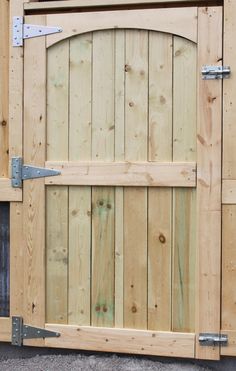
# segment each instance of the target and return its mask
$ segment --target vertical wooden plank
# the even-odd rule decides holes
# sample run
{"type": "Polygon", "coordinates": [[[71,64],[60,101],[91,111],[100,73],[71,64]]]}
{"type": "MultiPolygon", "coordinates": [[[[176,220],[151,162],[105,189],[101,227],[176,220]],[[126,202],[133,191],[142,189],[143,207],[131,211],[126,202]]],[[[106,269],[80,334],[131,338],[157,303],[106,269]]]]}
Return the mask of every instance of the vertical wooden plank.
{"type": "MultiPolygon", "coordinates": [[[[69,324],[90,325],[90,297],[91,241],[91,187],[69,187],[69,265],[68,322],[69,324]]],[[[69,136],[69,160],[91,160],[91,104],[92,54],[92,33],[80,35],[70,40],[70,113],[69,136]]]]}
{"type": "Polygon", "coordinates": [[[9,92],[9,2],[6,0],[2,0],[0,3],[0,177],[8,177],[8,160],[9,158],[8,153],[9,143],[8,139],[9,131],[9,114],[8,110],[9,98],[8,94],[9,92]]]}
{"type": "MultiPolygon", "coordinates": [[[[197,189],[197,266],[196,309],[196,333],[207,332],[219,333],[220,329],[220,303],[221,253],[221,140],[222,136],[221,129],[222,121],[221,117],[222,109],[222,82],[214,80],[212,81],[203,81],[199,73],[198,84],[198,129],[197,136],[198,140],[197,147],[198,158],[197,189]]],[[[198,71],[202,65],[210,64],[215,65],[221,65],[222,55],[222,42],[220,29],[222,30],[222,7],[211,7],[209,8],[199,8],[198,43],[198,71]]],[[[219,359],[219,347],[202,347],[196,342],[196,355],[198,358],[211,359],[219,359]]]]}
{"type": "MultiPolygon", "coordinates": [[[[9,317],[10,295],[10,284],[9,280],[10,276],[10,264],[9,231],[9,202],[1,202],[0,205],[0,317],[9,317]]],[[[1,334],[1,329],[0,332],[1,334]]]]}
{"type": "MultiPolygon", "coordinates": [[[[229,64],[232,72],[230,79],[224,80],[223,85],[223,179],[236,179],[236,153],[235,148],[236,132],[234,123],[236,114],[235,87],[236,55],[236,51],[234,47],[234,37],[236,30],[236,24],[235,20],[236,10],[236,3],[231,0],[225,0],[224,5],[224,64],[229,64]]],[[[233,331],[231,336],[229,332],[229,345],[225,351],[222,347],[221,352],[222,355],[235,355],[235,337],[236,323],[235,310],[236,294],[234,282],[235,282],[235,270],[236,258],[235,251],[236,235],[235,231],[236,211],[236,205],[224,205],[222,216],[222,308],[221,329],[224,334],[227,331],[233,331]]]]}
{"type": "MultiPolygon", "coordinates": [[[[114,326],[114,242],[114,189],[107,187],[93,187],[92,192],[92,304],[92,325],[97,326],[114,326]]],[[[92,129],[92,159],[100,161],[114,160],[114,31],[107,30],[94,33],[93,38],[93,85],[92,129]]]]}
{"type": "Polygon", "coordinates": [[[222,323],[221,327],[223,331],[226,330],[234,330],[235,332],[236,326],[236,292],[234,283],[236,278],[236,272],[235,268],[236,254],[235,248],[236,238],[235,226],[236,220],[236,205],[223,205],[223,227],[222,242],[223,246],[222,255],[222,323]]]}
{"type": "MultiPolygon", "coordinates": [[[[125,113],[125,87],[124,83],[125,75],[125,30],[116,30],[115,33],[115,160],[120,161],[124,160],[124,123],[125,113]]],[[[123,266],[124,262],[123,256],[124,254],[123,250],[124,250],[123,242],[124,238],[124,221],[123,217],[124,207],[123,209],[124,196],[123,187],[116,187],[115,192],[115,326],[121,328],[123,327],[123,310],[124,300],[123,296],[124,292],[124,280],[123,276],[124,272],[123,266]]]]}
{"type": "MultiPolygon", "coordinates": [[[[46,210],[46,218],[47,222],[46,235],[46,316],[48,322],[53,323],[67,323],[68,299],[68,187],[62,187],[50,187],[47,189],[46,210]]],[[[68,160],[68,142],[69,128],[68,117],[69,107],[68,103],[69,91],[69,41],[66,40],[48,49],[47,75],[47,160],[68,160]]]]}
{"type": "MultiPolygon", "coordinates": [[[[195,268],[196,246],[196,191],[193,189],[175,189],[173,201],[173,275],[172,320],[172,330],[182,332],[194,332],[195,324],[195,268]]],[[[196,45],[189,41],[178,37],[174,37],[173,58],[173,64],[174,68],[173,73],[173,161],[196,161],[196,111],[197,91],[196,87],[197,77],[197,62],[196,45]]]]}
{"type": "Polygon", "coordinates": [[[224,3],[224,64],[230,66],[232,73],[230,79],[224,80],[223,87],[224,90],[223,95],[223,123],[224,121],[223,130],[223,179],[236,179],[236,150],[235,146],[236,136],[235,119],[236,115],[235,88],[236,55],[236,49],[234,46],[234,37],[236,30],[235,13],[236,15],[236,3],[232,0],[225,0],[224,3]]]}
{"type": "MultiPolygon", "coordinates": [[[[171,204],[172,206],[172,190],[168,189],[154,188],[150,188],[148,192],[148,300],[148,329],[170,331],[171,329],[171,261],[172,239],[171,233],[172,215],[171,204]]],[[[172,36],[165,34],[150,31],[149,36],[149,161],[172,161],[172,36]]]]}
{"type": "Polygon", "coordinates": [[[46,255],[47,260],[46,279],[46,323],[60,323],[65,324],[67,323],[68,309],[67,293],[68,277],[68,229],[68,187],[65,186],[61,187],[52,186],[47,188],[46,204],[47,206],[47,223],[46,244],[47,248],[46,255]]]}
{"type": "MultiPolygon", "coordinates": [[[[124,327],[147,329],[147,189],[133,187],[124,189],[124,327]]],[[[125,97],[125,160],[131,160],[138,161],[147,159],[148,119],[148,32],[137,30],[126,30],[126,74],[125,97]]]]}
{"type": "MultiPolygon", "coordinates": [[[[44,326],[45,322],[45,192],[44,179],[25,181],[23,193],[24,198],[23,209],[24,256],[24,321],[33,325],[44,326]]],[[[45,37],[27,40],[24,47],[25,56],[24,77],[24,161],[30,164],[44,167],[45,161],[46,140],[45,135],[46,130],[45,126],[46,120],[46,60],[45,37]]],[[[26,19],[31,23],[36,22],[40,24],[45,24],[45,16],[40,16],[26,19]]],[[[40,345],[44,344],[44,340],[29,340],[24,344],[35,344],[40,345]]]]}
{"type": "MultiPolygon", "coordinates": [[[[9,158],[16,156],[22,156],[23,120],[23,48],[16,48],[10,47],[9,70],[9,158]]],[[[17,314],[22,316],[24,303],[23,298],[23,288],[24,266],[23,249],[24,245],[22,242],[19,247],[19,241],[23,241],[23,204],[21,203],[12,202],[10,205],[10,234],[11,238],[10,243],[10,297],[10,311],[11,315],[17,314]]],[[[10,10],[10,41],[12,38],[12,21],[13,17],[18,15],[23,16],[23,0],[9,2],[10,10]]]]}

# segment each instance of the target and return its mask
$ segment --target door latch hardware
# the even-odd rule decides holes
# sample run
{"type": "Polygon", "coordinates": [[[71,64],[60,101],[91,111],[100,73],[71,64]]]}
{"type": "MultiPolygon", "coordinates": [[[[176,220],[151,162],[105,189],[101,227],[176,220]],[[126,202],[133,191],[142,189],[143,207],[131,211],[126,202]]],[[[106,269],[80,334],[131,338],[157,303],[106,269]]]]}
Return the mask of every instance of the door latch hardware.
{"type": "Polygon", "coordinates": [[[228,66],[203,66],[202,69],[202,77],[204,80],[219,79],[226,79],[230,77],[231,71],[230,67],[228,66]]]}
{"type": "Polygon", "coordinates": [[[18,47],[23,46],[23,40],[36,37],[45,36],[52,34],[58,33],[63,31],[64,30],[60,27],[52,27],[41,25],[24,24],[24,21],[22,16],[15,16],[17,17],[13,17],[13,45],[14,47],[18,47]]]}
{"type": "Polygon", "coordinates": [[[51,331],[44,329],[26,325],[23,322],[23,318],[18,316],[13,316],[12,319],[12,345],[20,346],[24,345],[23,344],[24,339],[47,338],[52,337],[60,337],[60,333],[51,331]]]}
{"type": "Polygon", "coordinates": [[[199,342],[201,346],[227,346],[228,344],[228,336],[223,334],[207,333],[200,333],[199,336],[199,342]]]}
{"type": "Polygon", "coordinates": [[[61,174],[61,172],[56,170],[39,167],[32,166],[28,165],[23,165],[23,162],[21,157],[13,157],[12,160],[12,177],[11,181],[13,189],[14,188],[22,188],[22,181],[25,180],[39,178],[45,177],[56,176],[61,174]]]}

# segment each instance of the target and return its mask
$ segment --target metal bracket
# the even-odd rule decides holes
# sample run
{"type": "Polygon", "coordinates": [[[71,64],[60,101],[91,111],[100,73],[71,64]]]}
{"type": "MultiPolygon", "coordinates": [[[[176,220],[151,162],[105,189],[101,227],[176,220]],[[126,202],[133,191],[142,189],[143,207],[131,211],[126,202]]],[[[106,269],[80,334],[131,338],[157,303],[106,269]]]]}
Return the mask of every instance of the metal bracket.
{"type": "Polygon", "coordinates": [[[227,346],[228,344],[228,336],[223,334],[209,333],[200,333],[199,336],[199,342],[201,346],[227,346]]]}
{"type": "Polygon", "coordinates": [[[12,178],[11,182],[13,188],[22,188],[22,182],[23,180],[39,178],[45,177],[56,176],[61,174],[61,172],[56,170],[43,168],[41,167],[36,167],[28,165],[23,165],[23,162],[21,157],[13,157],[12,160],[12,178]]]}
{"type": "Polygon", "coordinates": [[[13,316],[12,319],[12,345],[21,346],[23,345],[23,340],[26,339],[44,338],[55,337],[60,337],[60,333],[51,331],[45,329],[34,327],[28,325],[24,325],[23,322],[23,318],[18,316],[13,316]]]}
{"type": "Polygon", "coordinates": [[[230,77],[231,71],[230,67],[228,66],[203,66],[202,69],[202,79],[206,80],[219,79],[227,79],[230,77]]]}
{"type": "Polygon", "coordinates": [[[14,47],[18,47],[23,46],[23,40],[36,37],[45,36],[52,34],[58,33],[63,31],[64,30],[60,27],[51,27],[40,25],[24,24],[24,21],[22,16],[15,16],[17,17],[13,17],[13,45],[14,47]]]}

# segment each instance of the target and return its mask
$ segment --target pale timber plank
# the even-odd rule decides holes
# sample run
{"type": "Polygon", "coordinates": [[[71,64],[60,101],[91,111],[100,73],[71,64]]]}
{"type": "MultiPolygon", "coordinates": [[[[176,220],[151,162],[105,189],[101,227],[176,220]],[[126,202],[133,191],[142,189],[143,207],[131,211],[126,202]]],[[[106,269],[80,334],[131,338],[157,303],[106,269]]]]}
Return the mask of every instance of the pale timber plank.
{"type": "Polygon", "coordinates": [[[222,322],[221,326],[222,330],[236,330],[236,291],[234,283],[236,279],[236,273],[235,269],[236,265],[236,254],[235,250],[236,236],[235,221],[236,223],[236,205],[224,205],[223,207],[222,222],[223,220],[222,229],[223,227],[222,240],[223,247],[222,254],[222,322]]]}
{"type": "Polygon", "coordinates": [[[193,358],[194,357],[195,335],[191,334],[166,332],[148,331],[143,330],[123,329],[102,328],[90,327],[63,326],[47,324],[46,328],[53,331],[57,331],[61,333],[61,338],[51,338],[46,340],[46,347],[58,347],[75,349],[94,350],[110,352],[157,355],[193,358]]]}
{"type": "MultiPolygon", "coordinates": [[[[115,30],[115,93],[114,91],[115,106],[115,160],[120,161],[124,160],[124,146],[125,118],[125,30],[115,30]]],[[[123,320],[124,292],[124,232],[124,220],[123,216],[124,210],[124,193],[122,187],[116,187],[115,190],[115,326],[121,328],[123,327],[123,320]]]]}
{"type": "MultiPolygon", "coordinates": [[[[68,324],[90,325],[90,274],[91,262],[90,258],[91,250],[91,187],[69,187],[69,275],[68,320],[68,324]]],[[[91,156],[91,99],[92,61],[92,34],[85,34],[74,38],[70,42],[70,113],[69,136],[69,160],[90,160],[91,156]]]]}
{"type": "MultiPolygon", "coordinates": [[[[23,58],[23,48],[10,48],[9,73],[9,158],[16,156],[22,156],[23,124],[23,58]]],[[[11,238],[10,245],[10,259],[11,263],[10,276],[10,309],[11,315],[17,314],[22,315],[24,310],[23,291],[24,281],[23,283],[24,271],[24,243],[19,244],[19,241],[23,242],[23,204],[18,202],[12,202],[10,205],[10,234],[11,238]]],[[[23,16],[23,0],[10,2],[10,41],[12,38],[12,20],[15,15],[23,16]]]]}
{"type": "MultiPolygon", "coordinates": [[[[56,323],[67,323],[68,317],[68,187],[54,187],[47,190],[47,208],[46,221],[47,225],[46,242],[46,317],[48,321],[56,323]]],[[[68,160],[68,113],[69,109],[68,105],[69,87],[69,41],[65,41],[55,46],[48,50],[47,83],[47,160],[68,160]]]]}
{"type": "Polygon", "coordinates": [[[8,177],[8,161],[9,157],[8,153],[9,143],[9,111],[8,107],[9,103],[9,2],[6,0],[2,0],[0,3],[0,177],[8,177]]]}
{"type": "Polygon", "coordinates": [[[192,162],[161,163],[155,162],[99,162],[54,162],[48,161],[45,166],[61,171],[61,175],[54,177],[45,178],[46,184],[71,185],[85,185],[126,186],[159,186],[192,187],[196,186],[196,164],[192,162]]]}
{"type": "MultiPolygon", "coordinates": [[[[92,187],[92,294],[91,313],[93,326],[114,326],[114,243],[115,245],[114,222],[115,194],[113,188],[97,187],[92,187]]],[[[93,34],[93,78],[92,87],[93,91],[92,124],[92,159],[98,161],[112,161],[114,158],[114,46],[114,31],[103,31],[93,34]]]]}
{"type": "MultiPolygon", "coordinates": [[[[195,325],[195,269],[196,247],[196,190],[175,189],[173,195],[173,281],[172,304],[172,328],[174,331],[193,332],[195,325]]],[[[196,86],[197,78],[197,62],[196,47],[192,42],[175,36],[173,39],[173,100],[173,161],[192,161],[196,160],[196,110],[197,90],[196,86]]]]}
{"type": "MultiPolygon", "coordinates": [[[[198,129],[197,136],[198,140],[197,147],[198,158],[197,211],[197,276],[196,299],[196,332],[210,332],[219,333],[220,329],[220,295],[221,259],[221,140],[222,136],[221,129],[222,122],[221,118],[222,110],[221,106],[222,102],[222,81],[203,81],[199,73],[198,82],[198,129]]],[[[221,65],[222,55],[222,42],[221,38],[222,20],[222,7],[211,7],[209,8],[199,8],[198,45],[198,67],[206,64],[221,65]]],[[[196,357],[206,359],[219,359],[219,347],[202,347],[196,342],[196,357]]]]}
{"type": "Polygon", "coordinates": [[[10,342],[11,340],[11,319],[9,318],[0,318],[0,341],[3,342],[10,342]]]}
{"type": "MultiPolygon", "coordinates": [[[[53,9],[64,8],[68,9],[78,7],[82,8],[105,6],[111,7],[117,5],[124,5],[126,6],[142,4],[144,5],[157,4],[166,4],[171,3],[172,6],[175,2],[177,4],[181,2],[182,4],[185,3],[188,7],[188,3],[192,3],[192,0],[108,0],[101,0],[97,1],[91,0],[69,0],[65,1],[49,1],[41,3],[37,2],[32,3],[32,2],[24,4],[24,9],[29,10],[53,9]]],[[[199,2],[206,2],[209,0],[196,0],[199,2]]]]}
{"type": "Polygon", "coordinates": [[[236,61],[236,48],[234,48],[234,36],[236,32],[236,24],[235,20],[236,8],[236,2],[232,0],[225,0],[224,5],[224,63],[230,65],[232,73],[230,79],[224,81],[223,88],[223,123],[224,121],[223,130],[223,179],[236,179],[236,146],[235,148],[236,134],[235,120],[236,114],[236,100],[235,83],[236,61]]]}
{"type": "Polygon", "coordinates": [[[11,184],[11,179],[5,178],[0,178],[0,201],[22,201],[22,191],[21,189],[13,188],[11,184]]]}
{"type": "Polygon", "coordinates": [[[46,195],[47,213],[47,227],[46,242],[47,250],[46,255],[47,259],[46,280],[46,321],[52,323],[59,323],[66,324],[68,321],[68,187],[56,187],[54,186],[47,189],[46,195]]]}
{"type": "Polygon", "coordinates": [[[48,47],[59,41],[77,34],[84,33],[92,31],[117,28],[124,29],[140,29],[157,31],[177,34],[190,40],[197,42],[197,8],[193,7],[189,8],[175,8],[170,11],[169,9],[154,9],[99,12],[84,13],[70,14],[69,18],[67,14],[47,15],[47,25],[52,26],[59,25],[63,28],[63,32],[53,35],[47,36],[47,45],[48,47]]]}
{"type": "MultiPolygon", "coordinates": [[[[147,188],[124,188],[124,327],[147,329],[147,188]]],[[[147,160],[148,117],[148,32],[139,30],[126,30],[126,62],[125,111],[125,159],[129,161],[134,161],[147,160]]]]}
{"type": "Polygon", "coordinates": [[[236,356],[236,331],[234,330],[226,330],[222,329],[221,333],[228,336],[228,342],[227,346],[222,346],[220,351],[222,356],[236,356]]]}
{"type": "MultiPolygon", "coordinates": [[[[172,189],[153,188],[148,190],[148,329],[170,331],[171,329],[171,256],[172,240],[171,231],[172,215],[171,211],[172,197],[172,189]]],[[[149,35],[149,161],[172,161],[172,35],[150,32],[149,35]]],[[[172,173],[172,165],[168,172],[172,173]]]]}
{"type": "MultiPolygon", "coordinates": [[[[23,316],[26,323],[38,326],[44,326],[45,322],[45,190],[44,179],[36,179],[25,182],[23,192],[23,222],[24,244],[24,286],[23,290],[24,304],[24,311],[23,316]]],[[[46,57],[45,38],[26,40],[24,48],[25,57],[24,72],[24,162],[38,166],[44,166],[45,162],[46,142],[45,134],[46,132],[46,109],[45,105],[46,99],[46,57]]],[[[32,17],[26,18],[31,22],[35,21],[39,24],[45,24],[45,16],[32,17]]],[[[37,345],[43,345],[45,340],[38,339],[34,340],[25,341],[24,344],[37,345]]]]}
{"type": "Polygon", "coordinates": [[[225,204],[236,204],[236,180],[234,179],[224,179],[222,183],[222,203],[225,204]]]}

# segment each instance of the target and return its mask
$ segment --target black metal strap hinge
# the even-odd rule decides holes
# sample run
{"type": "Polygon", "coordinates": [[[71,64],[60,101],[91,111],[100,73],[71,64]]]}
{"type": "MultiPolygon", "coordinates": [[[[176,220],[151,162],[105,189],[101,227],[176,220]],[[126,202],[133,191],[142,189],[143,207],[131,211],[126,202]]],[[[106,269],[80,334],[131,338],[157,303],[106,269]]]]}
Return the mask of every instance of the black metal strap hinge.
{"type": "Polygon", "coordinates": [[[21,157],[13,157],[11,162],[12,170],[12,176],[11,181],[13,189],[14,188],[21,188],[22,186],[22,182],[23,180],[39,178],[45,177],[56,176],[61,174],[61,172],[56,170],[43,168],[41,167],[37,167],[28,165],[24,165],[21,157]]]}
{"type": "Polygon", "coordinates": [[[24,345],[23,344],[24,339],[49,338],[50,337],[60,337],[60,333],[51,331],[44,329],[26,325],[23,322],[23,318],[19,316],[13,316],[12,319],[12,345],[20,346],[24,345]]]}
{"type": "Polygon", "coordinates": [[[228,344],[228,336],[223,334],[209,333],[200,333],[199,336],[199,342],[201,346],[227,346],[228,344]]]}

